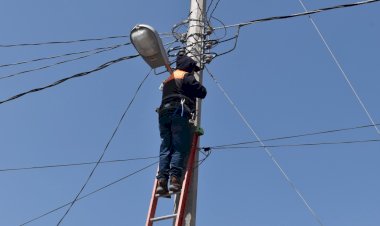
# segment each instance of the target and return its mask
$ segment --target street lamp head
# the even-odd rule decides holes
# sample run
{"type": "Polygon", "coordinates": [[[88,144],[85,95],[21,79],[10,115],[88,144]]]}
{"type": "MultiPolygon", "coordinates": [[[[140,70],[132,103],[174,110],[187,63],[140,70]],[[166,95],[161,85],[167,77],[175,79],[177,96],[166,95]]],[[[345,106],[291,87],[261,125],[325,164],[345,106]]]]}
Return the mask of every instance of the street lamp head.
{"type": "Polygon", "coordinates": [[[149,25],[139,24],[134,27],[131,32],[130,37],[132,43],[138,52],[143,58],[146,62],[151,68],[155,68],[169,65],[169,60],[164,48],[162,41],[155,29],[149,25]]]}

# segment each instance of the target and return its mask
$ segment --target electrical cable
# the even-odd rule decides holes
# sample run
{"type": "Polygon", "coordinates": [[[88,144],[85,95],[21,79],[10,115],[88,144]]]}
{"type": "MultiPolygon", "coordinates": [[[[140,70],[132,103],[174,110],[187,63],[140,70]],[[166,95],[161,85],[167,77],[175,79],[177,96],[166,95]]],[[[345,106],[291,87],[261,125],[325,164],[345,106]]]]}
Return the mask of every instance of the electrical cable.
{"type": "MultiPolygon", "coordinates": [[[[209,26],[211,27],[211,19],[214,19],[221,23],[224,27],[225,25],[222,21],[215,17],[213,15],[214,12],[218,6],[220,2],[220,0],[218,0],[209,16],[209,18],[207,20],[209,26]]],[[[207,9],[206,14],[207,16],[210,8],[210,5],[211,7],[213,1],[212,1],[207,9]]],[[[226,30],[228,29],[225,29],[225,34],[223,38],[227,35],[227,31],[226,30]]]]}
{"type": "Polygon", "coordinates": [[[290,144],[267,145],[251,146],[236,146],[216,147],[207,147],[205,148],[215,150],[232,149],[247,149],[266,148],[274,148],[293,147],[298,147],[311,146],[330,145],[349,144],[367,143],[376,142],[380,142],[380,139],[369,139],[365,140],[350,140],[346,141],[328,142],[310,143],[290,144]]]}
{"type": "MultiPolygon", "coordinates": [[[[14,168],[10,168],[0,169],[0,172],[18,171],[25,170],[43,169],[65,167],[76,166],[91,165],[97,162],[83,162],[81,163],[75,163],[59,164],[49,165],[35,166],[14,168]]],[[[246,146],[248,147],[237,146],[240,145],[257,143],[260,141],[247,141],[249,142],[244,142],[228,144],[201,147],[200,150],[203,155],[207,156],[208,155],[201,150],[207,150],[237,149],[261,148],[264,146],[246,146]]],[[[380,141],[380,140],[374,139],[370,140],[348,141],[334,142],[310,143],[306,144],[291,144],[273,145],[265,146],[270,148],[285,147],[310,146],[322,145],[337,144],[348,144],[357,143],[376,142],[380,141]]],[[[372,125],[366,125],[364,126],[356,127],[341,129],[332,130],[305,134],[290,136],[276,138],[264,139],[261,141],[270,141],[287,139],[307,136],[323,134],[348,130],[364,128],[372,127],[372,125]]],[[[157,156],[153,156],[149,157],[143,157],[135,158],[119,159],[113,160],[101,161],[100,164],[109,163],[114,163],[148,159],[157,158],[157,156]]]]}
{"type": "MultiPolygon", "coordinates": [[[[373,127],[373,125],[369,124],[371,125],[366,125],[354,127],[339,129],[330,130],[315,132],[308,133],[297,135],[279,137],[275,138],[264,139],[261,141],[271,141],[288,139],[309,136],[325,134],[346,131],[365,128],[373,127]]],[[[0,169],[0,172],[18,171],[25,170],[43,169],[63,167],[78,166],[94,164],[97,162],[83,162],[81,163],[76,163],[60,164],[48,165],[36,166],[13,168],[8,168],[0,169]]],[[[263,146],[256,146],[242,147],[238,145],[252,144],[260,142],[258,141],[246,141],[248,142],[243,142],[211,146],[207,146],[199,148],[200,152],[206,156],[208,155],[201,150],[207,150],[235,149],[256,148],[260,148],[263,146]]],[[[149,157],[132,158],[112,160],[103,161],[99,162],[102,164],[107,163],[114,163],[132,161],[139,160],[143,160],[157,158],[157,156],[153,156],[149,157]]],[[[266,146],[272,148],[276,147],[297,146],[309,146],[331,144],[340,144],[340,142],[332,142],[328,143],[323,143],[301,144],[294,144],[288,145],[290,144],[280,145],[274,145],[266,146]]],[[[376,142],[380,140],[364,140],[360,141],[344,141],[343,144],[353,143],[376,142]]]]}
{"type": "MultiPolygon", "coordinates": [[[[201,14],[201,17],[200,22],[204,25],[202,26],[200,27],[203,28],[204,28],[205,25],[209,25],[207,18],[207,11],[206,14],[201,14]]],[[[199,0],[196,0],[197,5],[200,12],[201,12],[203,11],[200,5],[199,0]]],[[[190,15],[189,16],[190,18],[190,15]]]]}
{"type": "MultiPolygon", "coordinates": [[[[371,3],[371,2],[375,2],[380,0],[366,1],[365,3],[362,3],[362,4],[365,4],[365,3],[371,3]]],[[[239,29],[240,27],[245,26],[250,24],[241,24],[241,26],[239,26],[239,29]]],[[[308,15],[312,14],[310,12],[312,12],[312,11],[308,12],[309,14],[307,14],[308,15]]],[[[227,26],[225,26],[224,28],[227,28],[227,26]]],[[[71,203],[74,204],[74,201],[71,203]]],[[[2,102],[0,102],[0,105],[2,102]]],[[[247,122],[246,120],[243,120],[247,122]]],[[[268,146],[265,146],[265,147],[268,147],[268,146]]],[[[230,99],[229,97],[228,99],[230,99]]],[[[320,223],[321,225],[323,225],[320,223]]],[[[348,6],[345,6],[348,7],[348,6]]],[[[212,76],[211,74],[210,75],[212,76]]],[[[0,47],[2,47],[0,46],[0,47]]],[[[348,4],[347,4],[348,5],[348,4]]],[[[316,13],[316,12],[315,12],[316,13]]],[[[306,14],[305,15],[306,15],[306,14]]],[[[252,21],[251,21],[252,22],[252,21]]],[[[261,22],[261,21],[260,21],[261,22]]],[[[207,69],[207,68],[206,68],[207,69]]],[[[239,112],[239,111],[238,111],[239,112]]],[[[259,142],[260,142],[260,141],[259,142]]],[[[67,205],[66,205],[67,206],[67,205]]]]}
{"type": "Polygon", "coordinates": [[[209,157],[211,153],[210,151],[204,158],[198,161],[197,165],[193,167],[193,170],[195,170],[199,168],[209,157]]]}
{"type": "Polygon", "coordinates": [[[137,57],[140,55],[130,55],[132,56],[127,56],[123,57],[107,62],[92,70],[75,74],[75,75],[61,79],[51,84],[41,87],[32,89],[28,91],[24,92],[18,94],[8,98],[0,101],[0,105],[5,103],[19,98],[25,95],[32,93],[41,91],[58,85],[68,80],[88,75],[94,72],[99,71],[119,62],[137,57]]]}
{"type": "MultiPolygon", "coordinates": [[[[342,66],[338,60],[334,53],[330,47],[322,33],[315,22],[311,16],[312,15],[308,15],[309,18],[313,26],[317,32],[322,41],[329,52],[333,60],[341,72],[345,80],[351,89],[354,95],[362,108],[366,114],[369,120],[374,126],[376,130],[376,131],[380,136],[380,131],[378,127],[376,125],[372,116],[358,94],[356,90],[352,84],[342,66]]],[[[305,12],[309,12],[302,0],[298,0],[305,11],[305,12]]]]}
{"type": "MultiPolygon", "coordinates": [[[[4,100],[0,101],[0,104],[19,98],[23,96],[31,93],[40,91],[45,89],[50,88],[66,81],[71,79],[84,76],[103,69],[108,67],[111,65],[125,60],[134,58],[139,56],[138,54],[136,55],[122,57],[118,59],[107,62],[95,69],[88,71],[79,73],[74,75],[57,81],[49,85],[43,87],[37,88],[21,93],[18,94],[4,100]]],[[[171,44],[172,42],[168,43],[171,44]]]]}
{"type": "Polygon", "coordinates": [[[162,38],[172,38],[173,36],[173,34],[168,32],[163,32],[165,33],[159,33],[159,36],[162,38]]]}
{"type": "Polygon", "coordinates": [[[286,19],[296,17],[304,16],[318,13],[331,10],[343,8],[353,7],[366,4],[372,3],[379,2],[380,0],[369,0],[365,1],[362,1],[354,3],[339,5],[334,6],[330,7],[322,8],[305,12],[288,15],[282,16],[277,16],[259,19],[253,20],[246,22],[220,27],[213,28],[216,30],[220,29],[224,29],[232,27],[236,27],[240,26],[241,27],[254,24],[256,23],[269,21],[286,19]]]}
{"type": "MultiPolygon", "coordinates": [[[[210,22],[212,18],[213,19],[214,19],[218,21],[218,22],[222,24],[222,27],[226,27],[227,26],[223,23],[225,22],[223,22],[219,19],[215,17],[210,17],[210,22]]],[[[218,39],[220,40],[226,37],[227,35],[227,28],[225,28],[224,31],[224,35],[220,38],[218,39]]]]}
{"type": "Polygon", "coordinates": [[[211,1],[208,6],[206,10],[206,15],[208,15],[209,10],[214,1],[215,0],[211,0],[211,1]]]}
{"type": "MultiPolygon", "coordinates": [[[[128,175],[118,179],[106,185],[99,188],[80,197],[79,197],[77,201],[79,201],[92,195],[98,192],[118,183],[126,179],[143,171],[149,168],[158,163],[158,161],[155,162],[150,164],[128,175]]],[[[61,209],[71,204],[73,202],[69,202],[67,203],[47,212],[36,217],[21,224],[19,226],[23,226],[33,222],[44,217],[61,209]]],[[[194,170],[201,166],[207,159],[210,155],[210,153],[209,153],[202,159],[199,162],[193,169],[194,170]]]]}
{"type": "Polygon", "coordinates": [[[196,1],[199,11],[202,11],[201,7],[198,0],[196,0],[196,1]]]}
{"type": "Polygon", "coordinates": [[[127,44],[122,44],[118,45],[108,48],[100,50],[97,51],[86,55],[75,58],[62,61],[52,64],[41,67],[36,68],[23,71],[8,75],[2,76],[1,75],[0,80],[16,76],[23,74],[41,70],[45,69],[62,64],[78,60],[86,58],[97,54],[113,50],[121,47],[127,45],[131,44],[129,43],[125,43],[127,44]]]}
{"type": "Polygon", "coordinates": [[[228,39],[223,41],[224,42],[229,41],[235,39],[234,46],[231,48],[233,49],[231,49],[219,54],[217,54],[212,58],[215,58],[229,53],[235,50],[237,46],[238,42],[239,35],[240,33],[240,28],[242,27],[238,27],[238,28],[234,37],[228,39]]]}
{"type": "Polygon", "coordinates": [[[91,38],[75,40],[65,41],[51,41],[47,42],[31,43],[12,44],[4,45],[6,44],[1,44],[0,47],[1,48],[17,47],[28,46],[38,46],[43,45],[62,44],[68,44],[82,42],[97,41],[101,41],[111,39],[127,38],[130,36],[128,35],[121,35],[117,36],[114,36],[98,38],[91,38]]]}
{"type": "MultiPolygon", "coordinates": [[[[366,128],[373,127],[372,123],[368,125],[364,125],[353,127],[337,129],[320,131],[315,132],[311,132],[302,134],[287,136],[278,137],[274,138],[262,139],[263,142],[269,141],[273,141],[280,140],[296,138],[310,136],[326,134],[353,130],[366,128]]],[[[226,147],[241,145],[248,144],[259,143],[259,141],[255,140],[257,141],[251,141],[243,142],[228,144],[213,146],[211,147],[215,148],[226,147]]],[[[380,124],[376,124],[376,125],[380,125],[380,124]]]]}
{"type": "Polygon", "coordinates": [[[213,18],[213,16],[212,16],[214,12],[218,6],[218,5],[220,2],[220,0],[218,0],[215,5],[213,9],[210,14],[210,18],[213,18]]]}
{"type": "MultiPolygon", "coordinates": [[[[324,225],[319,217],[316,213],[311,207],[307,200],[305,199],[303,195],[286,173],[279,163],[268,148],[264,147],[265,152],[267,153],[269,157],[272,161],[275,164],[282,174],[291,187],[292,187],[299,197],[301,199],[308,210],[319,224],[319,225],[324,226],[324,225]]],[[[212,73],[211,74],[207,67],[205,67],[208,73],[211,77],[218,87],[222,92],[228,101],[234,109],[238,114],[244,123],[249,129],[254,137],[259,141],[262,146],[266,146],[252,127],[248,122],[236,105],[232,100],[212,73]]]]}
{"type": "Polygon", "coordinates": [[[131,106],[135,99],[140,89],[152,71],[152,69],[151,69],[141,82],[136,90],[134,95],[122,115],[119,121],[110,138],[105,146],[105,147],[97,162],[93,168],[91,172],[85,182],[82,186],[80,190],[77,194],[74,199],[71,203],[69,207],[61,218],[57,224],[57,226],[59,226],[64,219],[70,211],[71,209],[90,180],[99,164],[102,160],[109,146],[117,132],[122,122],[131,106]]]}
{"type": "MultiPolygon", "coordinates": [[[[27,61],[24,61],[16,63],[6,64],[0,65],[0,67],[4,67],[11,66],[19,65],[29,63],[45,60],[48,60],[68,56],[82,54],[91,52],[95,52],[90,54],[76,58],[63,61],[59,62],[49,65],[37,68],[24,71],[0,77],[0,80],[19,75],[40,70],[49,68],[61,64],[70,62],[89,57],[90,56],[104,52],[113,50],[124,46],[132,44],[130,42],[128,43],[121,44],[105,47],[97,48],[95,49],[78,52],[70,53],[49,57],[40,58],[27,61]]],[[[166,44],[164,45],[171,45],[177,41],[173,41],[166,44]]]]}
{"type": "MultiPolygon", "coordinates": [[[[76,201],[78,201],[88,197],[96,193],[109,187],[126,179],[143,171],[149,168],[158,163],[158,161],[155,162],[150,164],[134,172],[116,180],[91,192],[84,195],[78,198],[76,201]]],[[[22,226],[31,223],[41,218],[57,211],[73,203],[75,201],[71,201],[63,205],[36,217],[21,224],[19,225],[22,226]]]]}
{"type": "MultiPolygon", "coordinates": [[[[114,47],[115,45],[112,46],[104,47],[88,50],[77,52],[68,53],[64,54],[47,57],[43,57],[35,59],[29,60],[25,60],[20,62],[14,63],[9,63],[0,65],[0,68],[3,67],[15,66],[25,64],[41,61],[48,60],[65,57],[68,56],[83,54],[92,52],[100,50],[108,49],[114,47]]],[[[128,45],[128,43],[127,43],[123,45],[128,45]]]]}
{"type": "MultiPolygon", "coordinates": [[[[82,162],[80,163],[58,164],[50,165],[34,166],[26,167],[12,168],[8,168],[0,169],[0,172],[19,171],[23,170],[27,170],[46,169],[51,168],[68,167],[75,166],[92,165],[97,163],[98,162],[82,162]]],[[[99,162],[101,164],[112,163],[116,163],[132,161],[143,160],[158,158],[158,156],[153,156],[151,157],[129,158],[125,159],[120,159],[103,161],[99,162]]]]}
{"type": "MultiPolygon", "coordinates": [[[[20,47],[31,46],[51,45],[58,44],[69,44],[82,42],[101,41],[113,39],[128,38],[131,36],[127,35],[119,35],[117,36],[113,36],[97,38],[89,38],[76,40],[62,41],[49,41],[45,42],[29,43],[8,44],[0,44],[0,48],[20,47]]],[[[164,38],[170,37],[173,35],[170,33],[160,33],[158,34],[164,38]]]]}
{"type": "MultiPolygon", "coordinates": [[[[172,30],[174,38],[175,36],[177,40],[183,43],[184,43],[186,37],[187,41],[190,37],[194,37],[194,41],[190,44],[179,46],[177,46],[168,50],[168,54],[170,57],[174,57],[178,55],[176,54],[172,54],[173,51],[184,49],[186,50],[185,54],[189,54],[189,53],[195,56],[199,56],[199,62],[204,62],[200,60],[202,58],[203,54],[199,53],[200,52],[195,49],[191,47],[197,46],[199,43],[206,44],[204,43],[211,41],[209,40],[203,40],[203,35],[201,34],[194,34],[191,36],[182,37],[185,35],[180,35],[176,30],[180,28],[183,25],[189,23],[190,20],[185,20],[178,24],[174,25],[172,30]]],[[[227,29],[224,30],[224,32],[223,37],[220,37],[215,40],[210,40],[216,42],[214,46],[220,43],[226,42],[231,40],[235,40],[234,46],[229,50],[220,54],[214,53],[213,52],[214,57],[223,55],[233,51],[236,47],[237,43],[237,39],[239,35],[240,27],[239,27],[234,37],[226,39],[227,40],[221,40],[227,36],[227,29]]],[[[222,21],[218,19],[213,17],[215,19],[219,22],[224,26],[225,26],[223,22],[222,21]]],[[[195,21],[201,22],[203,21],[196,20],[195,21]]],[[[201,26],[199,27],[205,27],[203,26],[199,25],[201,26]]]]}

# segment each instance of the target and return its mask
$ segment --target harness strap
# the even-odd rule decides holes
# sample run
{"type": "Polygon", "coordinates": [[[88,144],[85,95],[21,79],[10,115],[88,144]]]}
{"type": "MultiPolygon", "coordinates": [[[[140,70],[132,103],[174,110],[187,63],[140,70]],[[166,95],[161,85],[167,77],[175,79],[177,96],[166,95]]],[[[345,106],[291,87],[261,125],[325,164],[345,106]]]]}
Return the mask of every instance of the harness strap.
{"type": "Polygon", "coordinates": [[[184,107],[185,99],[181,99],[181,117],[183,117],[184,111],[184,107]]]}
{"type": "Polygon", "coordinates": [[[193,100],[186,96],[181,94],[173,94],[169,95],[165,96],[166,97],[162,99],[162,103],[166,102],[164,101],[171,98],[176,97],[179,99],[185,99],[193,105],[195,104],[193,100]]]}

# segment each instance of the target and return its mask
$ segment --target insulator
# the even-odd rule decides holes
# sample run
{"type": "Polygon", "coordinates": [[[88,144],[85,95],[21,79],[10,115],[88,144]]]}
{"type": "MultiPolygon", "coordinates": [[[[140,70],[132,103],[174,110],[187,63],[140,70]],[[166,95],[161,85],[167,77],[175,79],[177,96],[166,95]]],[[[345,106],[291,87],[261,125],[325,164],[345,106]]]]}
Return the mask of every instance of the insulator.
{"type": "Polygon", "coordinates": [[[213,33],[214,29],[212,27],[208,26],[209,27],[206,27],[205,31],[206,35],[211,35],[213,33]]]}
{"type": "Polygon", "coordinates": [[[212,48],[212,44],[209,42],[208,41],[205,45],[206,50],[207,49],[211,49],[212,48]]]}
{"type": "Polygon", "coordinates": [[[210,54],[205,54],[203,57],[203,62],[206,64],[208,64],[213,60],[213,56],[210,54]]]}
{"type": "Polygon", "coordinates": [[[179,50],[177,54],[178,56],[182,56],[185,55],[185,51],[186,52],[184,48],[183,48],[179,50]]]}
{"type": "Polygon", "coordinates": [[[205,42],[205,47],[204,45],[205,49],[210,49],[219,42],[215,41],[217,40],[209,40],[205,42]]]}
{"type": "Polygon", "coordinates": [[[185,33],[181,34],[180,39],[181,42],[184,43],[187,41],[187,35],[188,34],[185,33]]]}

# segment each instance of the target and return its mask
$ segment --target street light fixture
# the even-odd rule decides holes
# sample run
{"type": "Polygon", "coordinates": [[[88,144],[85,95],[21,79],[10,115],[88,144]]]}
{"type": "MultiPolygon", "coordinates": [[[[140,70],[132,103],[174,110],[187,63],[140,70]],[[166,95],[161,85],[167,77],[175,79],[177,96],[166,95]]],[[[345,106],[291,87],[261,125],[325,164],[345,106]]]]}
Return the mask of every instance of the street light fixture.
{"type": "Polygon", "coordinates": [[[153,69],[163,66],[165,66],[170,72],[171,70],[168,57],[166,53],[161,39],[158,34],[154,28],[148,25],[143,24],[139,24],[134,27],[131,31],[130,38],[132,43],[138,52],[143,58],[148,65],[153,69]]]}

